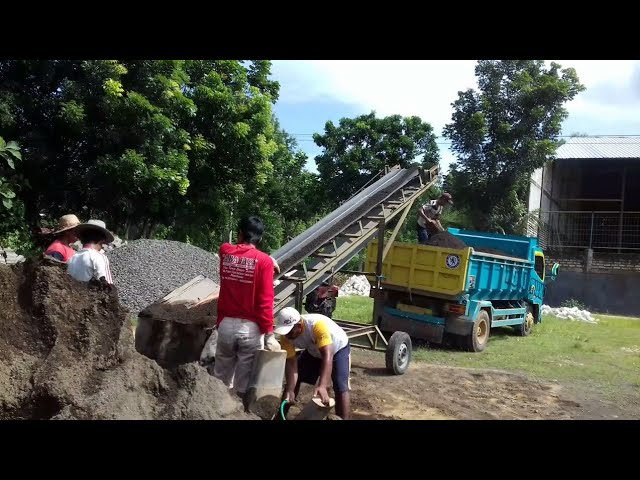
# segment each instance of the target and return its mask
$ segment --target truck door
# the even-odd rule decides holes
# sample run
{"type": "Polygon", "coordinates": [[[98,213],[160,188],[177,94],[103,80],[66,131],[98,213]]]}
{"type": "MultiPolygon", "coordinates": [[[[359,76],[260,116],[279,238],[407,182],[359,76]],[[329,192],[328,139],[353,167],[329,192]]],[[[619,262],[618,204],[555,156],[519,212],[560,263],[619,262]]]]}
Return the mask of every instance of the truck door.
{"type": "Polygon", "coordinates": [[[535,275],[532,275],[529,295],[534,303],[542,304],[544,296],[545,284],[544,286],[545,268],[545,260],[543,252],[535,252],[534,263],[534,267],[535,275]]]}

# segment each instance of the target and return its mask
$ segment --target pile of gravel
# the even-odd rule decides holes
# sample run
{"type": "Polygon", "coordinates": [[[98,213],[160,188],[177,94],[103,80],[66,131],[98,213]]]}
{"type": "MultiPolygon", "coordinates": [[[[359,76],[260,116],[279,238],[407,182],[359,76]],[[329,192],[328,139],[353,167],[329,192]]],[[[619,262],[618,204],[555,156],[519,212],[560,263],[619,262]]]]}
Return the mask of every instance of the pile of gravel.
{"type": "Polygon", "coordinates": [[[133,313],[137,314],[147,306],[199,275],[206,276],[219,284],[219,261],[218,256],[195,246],[175,241],[139,239],[123,246],[106,252],[109,259],[114,282],[118,289],[120,303],[133,313]]]}

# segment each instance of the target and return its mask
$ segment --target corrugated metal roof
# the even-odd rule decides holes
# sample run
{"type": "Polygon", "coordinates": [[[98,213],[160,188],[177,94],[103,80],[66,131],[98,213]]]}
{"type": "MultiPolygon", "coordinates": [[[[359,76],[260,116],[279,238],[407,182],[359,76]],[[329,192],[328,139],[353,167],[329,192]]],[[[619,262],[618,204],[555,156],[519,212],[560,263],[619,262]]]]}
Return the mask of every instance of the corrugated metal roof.
{"type": "Polygon", "coordinates": [[[614,136],[609,137],[573,137],[565,139],[565,143],[558,148],[556,158],[559,159],[591,159],[640,158],[640,137],[614,136]]]}

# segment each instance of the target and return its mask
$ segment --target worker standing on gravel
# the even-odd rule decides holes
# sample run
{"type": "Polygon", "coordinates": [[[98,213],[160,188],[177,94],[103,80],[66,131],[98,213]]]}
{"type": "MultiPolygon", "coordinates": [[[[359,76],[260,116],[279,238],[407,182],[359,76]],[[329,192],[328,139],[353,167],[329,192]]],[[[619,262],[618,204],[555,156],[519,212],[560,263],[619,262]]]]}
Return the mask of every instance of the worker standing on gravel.
{"type": "Polygon", "coordinates": [[[59,220],[57,229],[53,233],[55,239],[51,245],[45,250],[44,255],[49,256],[59,261],[67,263],[75,253],[75,250],[69,246],[78,240],[76,228],[81,223],[77,216],[72,214],[62,216],[59,220]]]}
{"type": "Polygon", "coordinates": [[[331,319],[321,314],[309,314],[301,315],[294,307],[286,307],[279,312],[276,319],[275,333],[279,335],[282,348],[287,352],[284,399],[293,403],[298,394],[301,383],[316,385],[313,396],[319,397],[325,405],[329,404],[328,386],[331,379],[336,398],[336,414],[345,420],[349,418],[350,412],[349,378],[350,372],[350,347],[347,333],[331,319]],[[296,348],[304,350],[297,359],[296,348]]]}
{"type": "Polygon", "coordinates": [[[273,280],[276,263],[270,256],[257,249],[264,231],[263,222],[257,217],[251,216],[240,221],[237,237],[237,244],[224,243],[219,249],[220,265],[220,289],[217,310],[217,340],[214,369],[214,376],[220,379],[229,387],[233,386],[237,394],[241,397],[246,393],[254,357],[259,349],[280,350],[280,346],[273,333],[273,313],[274,293],[273,280]]]}
{"type": "Polygon", "coordinates": [[[444,210],[444,206],[448,204],[453,205],[453,200],[451,194],[444,192],[438,199],[429,201],[429,202],[421,206],[418,211],[417,226],[417,231],[418,243],[425,244],[431,235],[444,231],[444,229],[439,220],[444,210]]]}
{"type": "Polygon", "coordinates": [[[76,227],[77,234],[83,246],[70,260],[67,269],[67,273],[75,279],[82,282],[99,282],[106,285],[112,285],[113,281],[107,256],[103,253],[103,246],[114,241],[114,236],[106,227],[104,222],[97,220],[89,220],[87,223],[81,224],[76,227]]]}

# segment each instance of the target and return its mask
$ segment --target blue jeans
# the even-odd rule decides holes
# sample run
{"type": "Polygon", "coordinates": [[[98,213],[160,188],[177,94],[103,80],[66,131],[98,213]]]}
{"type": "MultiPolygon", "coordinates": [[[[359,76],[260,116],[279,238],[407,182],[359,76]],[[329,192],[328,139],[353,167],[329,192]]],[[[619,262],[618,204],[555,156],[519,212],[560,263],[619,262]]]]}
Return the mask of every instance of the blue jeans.
{"type": "MultiPolygon", "coordinates": [[[[350,362],[350,345],[348,344],[334,354],[331,378],[332,378],[333,388],[336,394],[350,391],[349,390],[350,362]]],[[[314,385],[318,379],[320,373],[321,359],[312,356],[307,351],[303,351],[298,358],[298,384],[303,383],[314,385]]]]}
{"type": "Polygon", "coordinates": [[[418,243],[421,244],[426,244],[426,243],[429,238],[429,234],[426,228],[421,226],[418,224],[416,225],[417,231],[418,243]]]}

